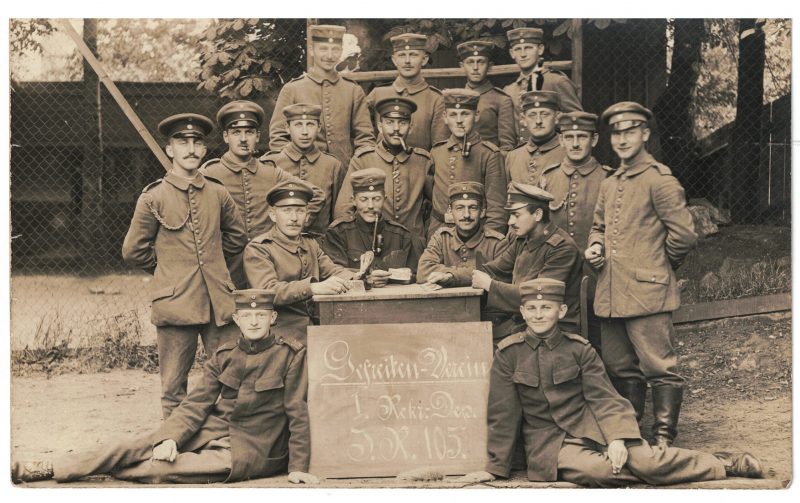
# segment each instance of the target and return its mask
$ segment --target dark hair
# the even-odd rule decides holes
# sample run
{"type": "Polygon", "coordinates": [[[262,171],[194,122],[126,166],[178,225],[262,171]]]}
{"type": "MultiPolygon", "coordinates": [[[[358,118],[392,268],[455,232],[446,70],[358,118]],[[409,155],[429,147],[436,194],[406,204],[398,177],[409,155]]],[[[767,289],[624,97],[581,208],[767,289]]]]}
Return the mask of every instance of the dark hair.
{"type": "Polygon", "coordinates": [[[546,223],[550,223],[550,215],[549,202],[540,201],[536,201],[530,203],[525,207],[531,215],[535,213],[537,209],[542,209],[542,217],[541,222],[546,223]]]}

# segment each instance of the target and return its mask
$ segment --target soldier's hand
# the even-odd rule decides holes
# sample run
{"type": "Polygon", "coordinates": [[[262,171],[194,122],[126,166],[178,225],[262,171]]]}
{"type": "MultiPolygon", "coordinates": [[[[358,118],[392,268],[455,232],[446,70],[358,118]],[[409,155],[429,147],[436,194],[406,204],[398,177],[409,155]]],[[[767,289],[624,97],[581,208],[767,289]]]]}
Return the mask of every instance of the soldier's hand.
{"type": "Polygon", "coordinates": [[[391,274],[387,271],[377,269],[372,271],[371,271],[367,278],[367,282],[375,288],[379,288],[384,287],[388,284],[391,274]]]}
{"type": "Polygon", "coordinates": [[[613,441],[609,444],[607,453],[612,466],[612,473],[615,475],[619,474],[621,470],[626,464],[628,456],[628,451],[623,440],[619,439],[613,441]]]}
{"type": "Polygon", "coordinates": [[[605,259],[603,253],[603,249],[601,244],[596,243],[591,246],[585,250],[585,259],[589,262],[591,266],[597,269],[601,268],[603,266],[605,259]]]}
{"type": "Polygon", "coordinates": [[[347,292],[349,288],[349,281],[336,276],[332,276],[321,282],[315,283],[311,283],[311,290],[313,295],[333,295],[347,292]]]}
{"type": "Polygon", "coordinates": [[[483,471],[475,471],[477,472],[472,472],[460,477],[453,479],[453,482],[464,483],[475,483],[486,482],[490,481],[495,480],[495,476],[489,472],[483,471]]]}
{"type": "Polygon", "coordinates": [[[428,284],[443,283],[453,278],[453,274],[448,272],[436,271],[430,273],[426,281],[428,284]]]}
{"type": "Polygon", "coordinates": [[[174,462],[178,454],[177,443],[173,440],[169,439],[162,442],[153,448],[152,459],[153,461],[159,460],[163,461],[174,462]]]}
{"type": "Polygon", "coordinates": [[[303,483],[308,484],[319,484],[319,479],[315,476],[309,473],[297,471],[294,471],[288,474],[288,482],[295,484],[303,483]]]}
{"type": "Polygon", "coordinates": [[[486,273],[482,271],[473,270],[472,275],[472,287],[478,289],[482,289],[489,293],[491,285],[492,278],[486,273]]]}

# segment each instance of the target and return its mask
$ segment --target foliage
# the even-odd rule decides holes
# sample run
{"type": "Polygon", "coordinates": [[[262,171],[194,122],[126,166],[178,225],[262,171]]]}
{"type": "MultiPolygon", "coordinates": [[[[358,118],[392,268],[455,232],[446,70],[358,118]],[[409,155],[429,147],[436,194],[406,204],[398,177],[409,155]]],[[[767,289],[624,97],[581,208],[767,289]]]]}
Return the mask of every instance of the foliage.
{"type": "Polygon", "coordinates": [[[289,79],[302,73],[305,67],[306,48],[304,19],[251,19],[218,20],[207,29],[200,39],[207,44],[201,54],[202,68],[198,88],[232,99],[246,98],[253,99],[274,94],[289,79]]]}
{"type": "Polygon", "coordinates": [[[691,281],[681,294],[682,300],[685,304],[716,301],[768,295],[787,292],[791,292],[791,264],[782,259],[775,259],[758,262],[749,267],[740,267],[724,273],[720,273],[715,281],[705,284],[701,282],[691,281]]]}
{"type": "Polygon", "coordinates": [[[9,24],[9,53],[19,55],[26,53],[36,53],[40,54],[44,51],[41,42],[41,38],[52,34],[54,27],[50,20],[46,19],[10,19],[9,24]]]}

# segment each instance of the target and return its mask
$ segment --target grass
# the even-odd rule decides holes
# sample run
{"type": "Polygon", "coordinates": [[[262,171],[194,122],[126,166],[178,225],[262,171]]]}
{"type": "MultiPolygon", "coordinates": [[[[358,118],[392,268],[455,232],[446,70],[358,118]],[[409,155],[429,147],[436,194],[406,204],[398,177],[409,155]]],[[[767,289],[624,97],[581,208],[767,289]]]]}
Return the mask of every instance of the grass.
{"type": "Polygon", "coordinates": [[[718,281],[712,281],[705,285],[701,285],[699,281],[691,281],[681,293],[683,304],[733,299],[774,294],[785,292],[791,292],[791,265],[777,260],[768,260],[761,262],[757,262],[751,266],[735,269],[725,274],[717,275],[718,281]]]}

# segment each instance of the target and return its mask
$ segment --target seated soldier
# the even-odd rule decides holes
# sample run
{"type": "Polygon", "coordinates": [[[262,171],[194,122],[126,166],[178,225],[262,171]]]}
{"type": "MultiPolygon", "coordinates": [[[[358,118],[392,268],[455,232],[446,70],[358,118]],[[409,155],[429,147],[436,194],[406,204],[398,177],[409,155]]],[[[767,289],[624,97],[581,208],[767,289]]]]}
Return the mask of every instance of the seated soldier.
{"type": "Polygon", "coordinates": [[[350,173],[349,179],[352,189],[352,203],[355,207],[355,211],[337,219],[329,226],[322,247],[334,263],[359,271],[361,256],[371,250],[374,254],[374,260],[367,279],[368,284],[375,287],[385,287],[390,277],[389,268],[409,268],[413,275],[416,271],[421,251],[418,246],[418,242],[406,227],[383,216],[385,173],[379,168],[367,168],[350,173]]]}
{"type": "Polygon", "coordinates": [[[632,405],[616,392],[607,375],[601,359],[585,339],[558,329],[557,321],[565,316],[568,308],[564,303],[565,284],[557,279],[541,278],[523,282],[520,286],[522,302],[520,311],[527,325],[526,330],[507,337],[498,345],[492,365],[487,415],[488,429],[488,459],[485,471],[471,473],[461,478],[461,482],[480,482],[509,477],[514,438],[521,423],[527,461],[527,478],[532,481],[565,481],[591,487],[616,487],[642,483],[660,485],[723,479],[727,476],[762,477],[761,462],[751,454],[709,453],[671,447],[652,447],[642,439],[632,405]]]}
{"type": "Polygon", "coordinates": [[[232,317],[241,332],[238,339],[222,345],[209,359],[198,384],[156,431],[135,439],[63,456],[51,461],[12,462],[12,479],[15,483],[52,479],[62,482],[73,481],[90,475],[107,474],[119,479],[147,483],[194,483],[230,482],[266,477],[288,470],[290,483],[318,483],[318,478],[308,473],[310,450],[309,425],[306,398],[307,383],[305,346],[279,330],[270,330],[278,315],[273,309],[274,292],[262,290],[241,290],[233,292],[236,310],[232,317]]]}
{"type": "Polygon", "coordinates": [[[276,311],[281,315],[280,327],[291,330],[292,337],[304,343],[306,339],[306,328],[316,317],[311,299],[313,295],[345,293],[350,287],[351,271],[333,263],[322,251],[316,240],[302,233],[303,224],[307,216],[307,205],[313,193],[307,182],[282,182],[268,192],[269,217],[276,224],[269,231],[253,239],[246,247],[244,253],[244,268],[247,280],[252,287],[274,290],[276,311]]]}

